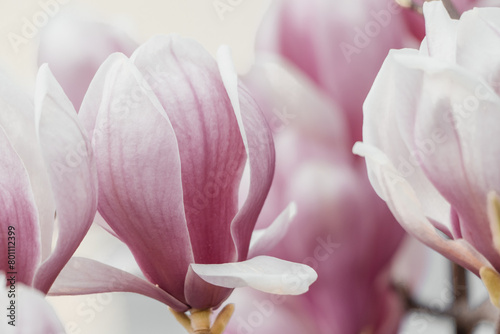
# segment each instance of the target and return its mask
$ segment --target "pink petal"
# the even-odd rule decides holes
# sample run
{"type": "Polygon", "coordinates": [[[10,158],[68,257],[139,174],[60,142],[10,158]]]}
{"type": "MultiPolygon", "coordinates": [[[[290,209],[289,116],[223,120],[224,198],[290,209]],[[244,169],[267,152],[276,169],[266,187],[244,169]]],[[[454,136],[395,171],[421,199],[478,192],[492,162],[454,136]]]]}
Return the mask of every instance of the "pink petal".
{"type": "Polygon", "coordinates": [[[353,149],[354,153],[363,156],[367,159],[367,163],[377,181],[381,187],[380,195],[386,202],[397,220],[406,231],[428,246],[455,262],[463,266],[478,275],[479,269],[483,266],[490,265],[487,259],[482,255],[469,243],[463,239],[455,240],[448,240],[441,237],[429,220],[424,216],[422,207],[416,194],[411,185],[393,166],[386,155],[376,148],[367,144],[361,143],[357,143],[353,149]]]}
{"type": "Polygon", "coordinates": [[[28,285],[32,283],[36,268],[40,260],[40,234],[35,204],[28,175],[23,164],[10,143],[2,127],[0,127],[0,152],[2,152],[2,159],[0,159],[0,234],[2,249],[0,256],[0,272],[15,273],[17,281],[28,285]]]}
{"type": "Polygon", "coordinates": [[[233,289],[218,286],[208,283],[195,273],[190,266],[186,277],[185,292],[186,299],[191,308],[199,309],[214,308],[218,308],[232,293],[233,289]]]}
{"type": "Polygon", "coordinates": [[[317,278],[316,272],[311,268],[305,265],[266,256],[259,256],[242,262],[219,264],[191,264],[192,270],[205,281],[211,284],[227,288],[250,287],[260,291],[276,294],[293,295],[298,295],[307,291],[309,287],[317,278]]]}
{"type": "MultiPolygon", "coordinates": [[[[424,214],[431,220],[439,223],[447,228],[449,233],[452,229],[449,215],[450,205],[430,181],[420,165],[418,150],[414,148],[413,132],[414,116],[417,103],[415,96],[419,89],[420,82],[417,77],[410,80],[411,72],[395,60],[396,55],[407,55],[419,54],[415,51],[403,50],[398,52],[391,51],[383,65],[364,104],[364,123],[363,130],[364,142],[374,146],[383,151],[398,171],[412,186],[422,206],[424,214]]],[[[370,180],[376,192],[381,196],[381,187],[371,168],[368,169],[370,180]]],[[[430,129],[434,131],[430,139],[437,143],[442,139],[442,133],[436,129],[430,129]]]]}
{"type": "Polygon", "coordinates": [[[108,55],[114,52],[122,52],[129,56],[138,45],[121,30],[109,24],[92,20],[80,11],[65,9],[51,20],[45,28],[41,30],[38,60],[39,64],[47,63],[50,67],[76,109],[79,109],[87,89],[98,68],[108,55]]]}
{"type": "Polygon", "coordinates": [[[49,295],[57,296],[68,295],[80,295],[96,293],[113,292],[130,292],[140,294],[154,299],[166,304],[176,310],[182,312],[187,311],[188,307],[160,288],[138,277],[126,272],[104,264],[100,262],[85,258],[73,257],[59,275],[50,290],[49,295]]]}
{"type": "Polygon", "coordinates": [[[34,286],[43,292],[47,292],[58,274],[72,255],[89,229],[96,212],[97,200],[97,180],[92,150],[90,144],[78,122],[76,113],[68,99],[46,65],[42,65],[39,71],[35,96],[35,113],[38,126],[37,130],[43,155],[51,184],[51,188],[55,198],[57,219],[59,228],[57,243],[53,252],[39,268],[34,281],[34,286]]]}
{"type": "MultiPolygon", "coordinates": [[[[16,313],[15,326],[8,325],[8,321],[12,318],[6,317],[0,324],[0,332],[7,334],[61,334],[65,333],[63,325],[50,305],[45,299],[43,293],[17,282],[16,289],[16,313]]],[[[0,305],[7,306],[11,299],[7,299],[7,292],[2,284],[0,288],[0,305]]],[[[5,280],[5,276],[1,275],[0,278],[3,283],[5,280]]]]}
{"type": "Polygon", "coordinates": [[[486,212],[487,193],[492,190],[500,192],[500,175],[496,169],[498,164],[494,157],[500,157],[500,145],[490,140],[497,135],[497,130],[490,125],[500,123],[500,100],[496,93],[475,76],[452,64],[441,63],[426,57],[414,57],[406,56],[397,58],[405,66],[409,68],[408,74],[415,78],[420,78],[423,89],[418,99],[419,103],[414,110],[414,143],[423,143],[430,140],[435,129],[439,129],[444,139],[439,143],[429,143],[429,153],[420,154],[421,164],[426,174],[440,192],[450,203],[457,212],[460,221],[461,235],[480,251],[496,267],[500,266],[500,257],[491,243],[491,234],[486,212]]]}
{"type": "Polygon", "coordinates": [[[131,61],[122,55],[110,68],[109,73],[99,72],[102,76],[95,79],[91,85],[106,86],[100,107],[93,136],[99,180],[99,212],[119,238],[128,245],[146,277],[179,300],[183,301],[184,281],[189,263],[193,262],[193,258],[183,206],[180,161],[176,138],[171,124],[158,100],[131,61]]]}
{"type": "Polygon", "coordinates": [[[248,257],[251,258],[260,255],[264,255],[281,241],[285,236],[290,225],[297,213],[297,205],[292,201],[285,209],[275,220],[271,225],[264,229],[253,231],[248,257]]]}
{"type": "Polygon", "coordinates": [[[243,205],[231,224],[231,233],[237,248],[238,262],[247,258],[251,235],[271,185],[275,163],[275,154],[271,131],[258,107],[245,88],[238,85],[238,79],[231,60],[230,51],[226,48],[220,48],[218,54],[218,63],[223,82],[232,104],[241,133],[247,154],[250,168],[250,183],[248,195],[243,205]]]}
{"type": "Polygon", "coordinates": [[[38,213],[41,237],[41,244],[42,260],[46,259],[51,252],[54,218],[55,206],[50,187],[49,179],[45,169],[43,158],[38,143],[38,139],[35,127],[34,107],[31,97],[16,86],[0,72],[0,113],[0,125],[2,126],[14,149],[20,157],[29,176],[32,190],[38,213]]]}
{"type": "Polygon", "coordinates": [[[236,260],[235,247],[231,237],[229,226],[238,209],[238,188],[245,160],[244,148],[230,101],[222,83],[215,61],[200,45],[190,40],[173,37],[157,36],[136,50],[132,58],[157,96],[172,123],[178,143],[181,162],[183,196],[186,215],[195,263],[218,263],[236,260]]]}

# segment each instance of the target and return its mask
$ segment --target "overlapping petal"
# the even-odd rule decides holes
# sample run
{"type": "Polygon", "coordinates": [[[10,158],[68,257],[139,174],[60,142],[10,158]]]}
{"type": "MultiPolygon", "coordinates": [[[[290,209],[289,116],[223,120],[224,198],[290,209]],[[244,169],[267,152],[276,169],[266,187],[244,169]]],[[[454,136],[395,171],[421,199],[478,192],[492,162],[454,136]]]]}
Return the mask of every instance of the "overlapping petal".
{"type": "Polygon", "coordinates": [[[229,226],[238,209],[237,194],[245,159],[245,151],[231,102],[225,90],[215,61],[200,45],[192,41],[175,37],[157,36],[139,48],[131,58],[155,93],[166,112],[173,126],[178,144],[181,162],[183,198],[194,257],[196,263],[221,263],[236,260],[235,248],[230,235],[229,226]]]}
{"type": "Polygon", "coordinates": [[[35,95],[35,117],[42,154],[50,181],[56,207],[56,218],[58,225],[58,238],[54,251],[41,265],[37,272],[34,283],[35,287],[46,294],[57,275],[72,255],[89,229],[95,215],[97,206],[97,179],[92,149],[83,129],[78,122],[77,116],[70,102],[46,65],[39,69],[37,88],[35,95]]]}
{"type": "Polygon", "coordinates": [[[184,211],[181,177],[181,166],[175,133],[164,109],[133,63],[127,58],[123,56],[117,58],[108,73],[103,73],[103,77],[98,77],[93,81],[98,85],[101,80],[113,80],[106,85],[95,124],[93,137],[99,180],[99,211],[116,234],[128,245],[145,274],[152,283],[157,284],[180,300],[183,300],[183,286],[188,264],[194,261],[184,211]]]}

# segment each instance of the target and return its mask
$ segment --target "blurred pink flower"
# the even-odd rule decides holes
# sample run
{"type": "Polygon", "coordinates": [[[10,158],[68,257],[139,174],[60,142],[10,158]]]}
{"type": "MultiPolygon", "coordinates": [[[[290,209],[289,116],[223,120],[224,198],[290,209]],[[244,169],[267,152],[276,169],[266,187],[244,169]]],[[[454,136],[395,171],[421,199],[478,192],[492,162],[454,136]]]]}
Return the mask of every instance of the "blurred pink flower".
{"type": "Polygon", "coordinates": [[[355,0],[340,2],[329,0],[277,0],[273,4],[260,29],[257,39],[257,50],[279,54],[299,68],[321,89],[342,108],[347,117],[351,143],[361,139],[362,115],[362,104],[383,61],[391,48],[399,48],[414,41],[407,28],[401,8],[392,0],[355,0]]]}
{"type": "Polygon", "coordinates": [[[499,202],[500,180],[496,161],[500,153],[500,147],[496,140],[500,106],[498,76],[499,63],[496,56],[499,52],[500,8],[479,8],[463,13],[459,21],[450,19],[441,2],[431,2],[424,5],[427,34],[419,50],[404,49],[390,52],[365,103],[364,143],[355,145],[355,152],[366,157],[371,183],[379,195],[385,200],[400,223],[407,231],[432,248],[477,274],[484,265],[500,270],[500,260],[498,239],[498,213],[495,209],[499,202]]]}
{"type": "Polygon", "coordinates": [[[128,56],[137,48],[138,44],[134,41],[123,31],[107,23],[97,21],[75,10],[65,9],[49,22],[51,23],[41,31],[38,59],[39,64],[47,63],[76,109],[78,110],[89,85],[99,67],[109,55],[115,52],[121,52],[128,56]]]}
{"type": "MultiPolygon", "coordinates": [[[[418,40],[422,40],[425,36],[425,24],[423,15],[414,11],[409,9],[405,9],[404,12],[405,19],[410,30],[418,40]]],[[[473,7],[486,6],[499,6],[500,4],[497,0],[451,0],[455,9],[459,15],[465,11],[472,9],[473,7]]],[[[424,1],[422,0],[415,0],[414,3],[421,6],[424,1]]]]}
{"type": "Polygon", "coordinates": [[[0,142],[2,157],[0,164],[1,211],[0,216],[0,243],[5,251],[0,256],[0,271],[15,272],[17,281],[35,287],[46,294],[56,277],[72,255],[84,237],[92,222],[97,209],[97,177],[91,148],[82,128],[78,125],[77,116],[69,100],[65,97],[58,99],[62,91],[46,66],[42,66],[38,75],[34,102],[5,77],[0,76],[0,142]],[[15,244],[15,263],[9,263],[7,247],[15,244]],[[57,240],[53,249],[53,234],[56,229],[58,234],[57,240]]]}
{"type": "MultiPolygon", "coordinates": [[[[298,215],[290,225],[284,239],[269,253],[274,256],[309,265],[318,272],[318,280],[306,294],[276,301],[271,297],[255,294],[249,300],[248,295],[238,294],[236,301],[247,299],[246,307],[237,308],[229,332],[236,333],[272,333],[277,325],[283,322],[279,317],[267,316],[256,305],[260,303],[266,308],[272,307],[285,317],[291,317],[289,333],[359,333],[369,328],[375,333],[396,333],[403,310],[391,286],[389,271],[392,258],[404,236],[404,232],[398,225],[383,201],[371,190],[362,161],[353,159],[345,126],[346,122],[340,109],[298,69],[278,58],[260,57],[245,80],[259,103],[263,107],[270,123],[275,125],[275,138],[277,157],[276,171],[272,186],[257,225],[258,229],[267,227],[269,218],[277,215],[291,199],[298,205],[298,215]],[[256,325],[254,315],[260,312],[263,317],[262,324],[256,325]]],[[[256,249],[255,255],[263,254],[256,249]]]]}
{"type": "MultiPolygon", "coordinates": [[[[148,281],[88,259],[75,259],[56,283],[53,294],[79,294],[112,291],[128,291],[141,293],[161,301],[178,311],[218,307],[230,294],[234,287],[249,286],[266,292],[296,294],[303,293],[316,278],[315,272],[309,267],[263,256],[247,260],[253,229],[269,189],[274,171],[274,150],[271,133],[261,112],[245,87],[239,84],[228,53],[222,49],[219,58],[219,66],[201,46],[193,41],[176,37],[157,36],[139,47],[130,59],[122,54],[114,54],[101,66],[83,102],[79,116],[92,140],[95,151],[99,183],[99,211],[107,223],[105,227],[128,246],[148,281]],[[248,161],[251,183],[243,206],[238,207],[238,192],[244,166],[248,161]]],[[[276,222],[290,219],[284,214],[276,222]]]]}
{"type": "MultiPolygon", "coordinates": [[[[9,293],[10,285],[6,288],[4,284],[0,284],[0,305],[5,306],[7,316],[0,322],[0,332],[4,334],[65,334],[64,328],[53,309],[45,299],[43,294],[21,283],[17,282],[15,285],[15,297],[8,297],[9,293]],[[11,301],[15,301],[13,314],[8,308],[12,306],[11,301]]],[[[2,273],[0,276],[1,281],[5,281],[5,277],[2,273]]]]}

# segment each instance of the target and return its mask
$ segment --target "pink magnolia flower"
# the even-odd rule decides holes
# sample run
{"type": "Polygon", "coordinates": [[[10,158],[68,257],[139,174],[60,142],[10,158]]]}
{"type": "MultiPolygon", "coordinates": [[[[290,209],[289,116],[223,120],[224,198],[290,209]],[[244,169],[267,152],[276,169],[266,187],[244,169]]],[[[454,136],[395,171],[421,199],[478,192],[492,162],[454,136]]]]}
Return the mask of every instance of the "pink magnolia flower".
{"type": "MultiPolygon", "coordinates": [[[[266,292],[300,294],[317,278],[315,272],[308,267],[264,256],[248,259],[252,232],[270,186],[274,170],[274,150],[271,133],[260,110],[243,85],[239,84],[228,55],[223,49],[219,57],[219,68],[212,57],[196,42],[175,37],[158,36],[138,48],[130,59],[120,53],[112,55],[100,68],[83,102],[79,116],[91,137],[95,152],[99,182],[99,212],[107,223],[106,228],[129,247],[147,280],[91,260],[75,258],[59,279],[51,294],[78,294],[111,291],[128,291],[140,293],[162,301],[177,311],[218,307],[230,294],[234,287],[250,286],[266,292]],[[242,205],[238,208],[238,191],[245,163],[248,163],[251,181],[247,195],[242,205]]],[[[288,219],[285,212],[276,223],[288,219]]]]}
{"type": "Polygon", "coordinates": [[[263,106],[270,123],[275,125],[275,138],[277,157],[275,178],[258,224],[258,228],[266,228],[270,217],[274,217],[293,199],[298,204],[298,215],[290,225],[285,237],[269,253],[282,259],[308,264],[318,272],[318,280],[306,294],[296,297],[276,298],[254,293],[239,293],[235,300],[240,306],[246,298],[246,307],[238,307],[228,330],[232,333],[273,333],[284,322],[288,323],[287,333],[359,333],[369,328],[375,333],[396,333],[402,313],[402,306],[392,288],[389,272],[391,260],[404,236],[403,232],[386,206],[370,188],[365,167],[356,159],[352,159],[345,119],[340,109],[297,68],[279,59],[259,58],[246,80],[259,105],[263,106]],[[281,121],[281,127],[276,126],[281,121]]]}
{"type": "Polygon", "coordinates": [[[345,111],[347,117],[351,143],[361,139],[362,117],[362,104],[383,61],[391,48],[399,48],[413,40],[408,30],[400,7],[392,0],[354,0],[340,3],[329,0],[315,0],[311,1],[293,0],[277,0],[272,6],[260,29],[257,40],[257,50],[279,54],[302,70],[321,89],[345,111]]]}
{"type": "MultiPolygon", "coordinates": [[[[19,282],[16,282],[13,289],[11,290],[9,279],[9,275],[7,275],[7,288],[4,284],[0,284],[0,304],[6,308],[6,315],[0,325],[0,332],[6,334],[65,334],[64,329],[56,314],[50,305],[45,299],[42,293],[19,282]]],[[[2,274],[0,278],[2,282],[5,282],[6,277],[2,274]]]]}
{"type": "MultiPolygon", "coordinates": [[[[415,36],[418,40],[422,40],[425,35],[425,25],[423,15],[419,13],[414,10],[408,9],[404,10],[405,21],[407,22],[409,29],[415,36]]],[[[453,10],[456,11],[456,15],[460,16],[463,12],[479,6],[496,6],[500,5],[500,3],[496,0],[452,0],[451,2],[453,5],[453,10]]],[[[417,0],[412,2],[418,6],[422,6],[424,0],[417,0]]],[[[412,3],[405,0],[401,0],[402,3],[412,3]]]]}
{"type": "Polygon", "coordinates": [[[354,151],[366,157],[371,183],[379,195],[385,200],[400,223],[407,231],[434,249],[478,275],[483,266],[500,270],[500,259],[498,243],[498,195],[500,183],[496,160],[500,153],[500,147],[496,139],[500,104],[498,78],[498,61],[493,55],[497,55],[500,42],[499,31],[500,8],[479,8],[463,13],[460,20],[451,20],[441,2],[431,2],[424,5],[427,34],[419,50],[403,50],[391,51],[382,68],[365,103],[364,143],[355,145],[354,151]]]}
{"type": "Polygon", "coordinates": [[[108,56],[114,52],[121,52],[129,56],[139,46],[125,32],[107,23],[96,21],[75,10],[66,9],[53,18],[47,26],[41,32],[38,59],[39,64],[47,63],[77,110],[81,107],[81,103],[91,81],[99,67],[108,56]]]}
{"type": "Polygon", "coordinates": [[[7,78],[0,76],[0,142],[2,157],[0,164],[1,209],[0,218],[0,241],[3,251],[0,257],[0,272],[16,272],[16,280],[27,285],[31,285],[46,294],[58,274],[75,251],[91,225],[97,206],[97,177],[91,148],[82,128],[78,124],[75,111],[67,98],[56,101],[51,98],[52,92],[60,90],[47,67],[43,65],[38,75],[34,102],[19,89],[15,88],[7,78]],[[59,233],[53,249],[54,230],[59,233]]]}

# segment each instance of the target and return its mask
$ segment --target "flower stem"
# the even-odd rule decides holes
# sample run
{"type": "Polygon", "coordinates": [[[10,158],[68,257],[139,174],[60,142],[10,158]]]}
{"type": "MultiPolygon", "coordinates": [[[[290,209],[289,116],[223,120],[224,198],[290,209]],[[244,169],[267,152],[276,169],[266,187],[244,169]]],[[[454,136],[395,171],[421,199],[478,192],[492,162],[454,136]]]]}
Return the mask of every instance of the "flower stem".
{"type": "Polygon", "coordinates": [[[234,304],[228,304],[218,314],[212,326],[210,326],[210,317],[213,311],[209,309],[200,310],[196,309],[191,309],[188,314],[190,315],[170,309],[171,312],[179,323],[186,329],[189,334],[222,334],[225,328],[229,322],[234,311],[234,304]]]}

